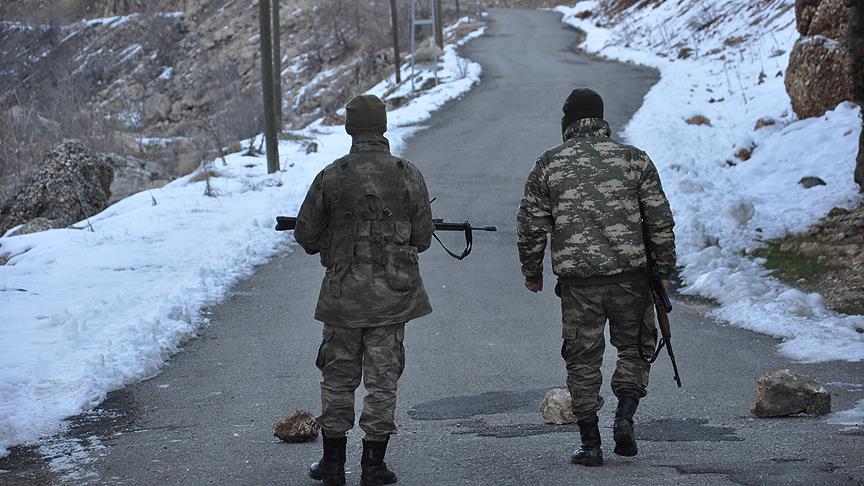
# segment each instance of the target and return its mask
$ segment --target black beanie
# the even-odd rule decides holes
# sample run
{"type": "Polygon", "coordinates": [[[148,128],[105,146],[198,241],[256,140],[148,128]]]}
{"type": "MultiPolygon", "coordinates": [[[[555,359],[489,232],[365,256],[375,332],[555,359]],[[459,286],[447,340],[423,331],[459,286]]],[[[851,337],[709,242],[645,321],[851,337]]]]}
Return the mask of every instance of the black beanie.
{"type": "Polygon", "coordinates": [[[387,119],[386,108],[383,102],[377,96],[365,94],[354,97],[346,106],[346,122],[345,127],[348,134],[353,135],[370,132],[383,134],[387,129],[387,119]]]}
{"type": "Polygon", "coordinates": [[[590,89],[584,88],[579,88],[572,91],[565,101],[562,109],[564,114],[562,118],[562,133],[571,124],[579,119],[590,118],[597,118],[602,119],[604,116],[604,104],[601,96],[596,92],[590,89]]]}

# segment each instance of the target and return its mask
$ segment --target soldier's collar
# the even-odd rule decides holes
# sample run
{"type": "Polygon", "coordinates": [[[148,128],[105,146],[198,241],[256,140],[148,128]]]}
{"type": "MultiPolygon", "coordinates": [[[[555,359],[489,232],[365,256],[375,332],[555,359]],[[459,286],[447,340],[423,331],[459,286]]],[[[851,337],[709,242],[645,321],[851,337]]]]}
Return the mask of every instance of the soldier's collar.
{"type": "Polygon", "coordinates": [[[352,138],[352,145],[350,151],[351,153],[362,152],[373,152],[377,151],[382,152],[389,152],[390,149],[389,140],[381,134],[373,133],[364,133],[362,134],[354,135],[352,138]]]}
{"type": "Polygon", "coordinates": [[[611,138],[611,129],[609,125],[605,120],[598,118],[586,118],[573,121],[565,130],[563,136],[564,142],[576,137],[611,138]]]}

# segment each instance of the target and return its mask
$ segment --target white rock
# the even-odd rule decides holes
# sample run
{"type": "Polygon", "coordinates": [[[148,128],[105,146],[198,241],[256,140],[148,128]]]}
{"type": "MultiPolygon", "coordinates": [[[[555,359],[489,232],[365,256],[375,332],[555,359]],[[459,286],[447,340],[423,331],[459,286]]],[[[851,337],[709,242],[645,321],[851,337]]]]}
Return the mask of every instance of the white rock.
{"type": "Polygon", "coordinates": [[[576,419],[571,410],[571,394],[566,390],[557,388],[548,391],[540,407],[543,417],[545,423],[558,425],[575,423],[576,419]]]}

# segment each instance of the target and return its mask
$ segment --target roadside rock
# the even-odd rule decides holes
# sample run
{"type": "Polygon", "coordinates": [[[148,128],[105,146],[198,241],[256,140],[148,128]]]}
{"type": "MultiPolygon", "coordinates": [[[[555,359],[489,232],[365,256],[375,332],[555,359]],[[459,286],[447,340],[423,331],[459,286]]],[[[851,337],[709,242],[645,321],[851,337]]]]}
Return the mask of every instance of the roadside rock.
{"type": "Polygon", "coordinates": [[[571,410],[571,396],[568,390],[555,388],[549,391],[545,396],[540,408],[545,423],[559,425],[576,423],[576,419],[571,410]]]}
{"type": "Polygon", "coordinates": [[[274,424],[273,435],[283,441],[293,443],[314,441],[318,437],[319,427],[315,421],[315,417],[309,412],[305,410],[297,410],[292,414],[279,420],[274,424]]]}
{"type": "Polygon", "coordinates": [[[695,115],[685,120],[687,124],[701,126],[701,125],[708,126],[712,126],[710,119],[702,115],[695,115]]]}
{"type": "Polygon", "coordinates": [[[114,177],[110,187],[111,195],[110,204],[128,196],[144,190],[157,188],[167,183],[171,178],[163,168],[155,163],[128,156],[122,156],[112,154],[106,158],[114,170],[114,177]]]}
{"type": "Polygon", "coordinates": [[[420,43],[416,49],[415,56],[417,63],[431,62],[443,56],[444,51],[435,44],[433,38],[428,38],[420,43]]]}
{"type": "Polygon", "coordinates": [[[777,121],[773,118],[769,117],[763,117],[756,121],[754,128],[754,131],[765,127],[770,126],[776,125],[777,121]]]}
{"type": "Polygon", "coordinates": [[[836,107],[839,103],[853,98],[853,76],[851,55],[843,43],[823,36],[801,37],[795,44],[791,53],[785,81],[786,90],[790,97],[793,109],[799,118],[817,117],[836,107]]]}
{"type": "Polygon", "coordinates": [[[111,195],[110,188],[113,177],[113,169],[105,156],[93,153],[76,141],[66,141],[53,148],[18,193],[11,197],[0,210],[0,234],[10,228],[37,218],[43,218],[49,222],[40,221],[38,226],[54,228],[65,227],[101,211],[107,206],[111,195]]]}
{"type": "Polygon", "coordinates": [[[803,413],[810,415],[824,415],[831,412],[831,397],[829,392],[813,378],[786,370],[779,370],[761,375],[757,380],[757,400],[751,408],[751,413],[761,418],[774,417],[781,417],[803,413]]]}
{"type": "Polygon", "coordinates": [[[822,179],[818,177],[809,176],[805,176],[799,180],[799,184],[803,186],[805,189],[809,189],[813,187],[823,185],[827,185],[827,183],[822,179]]]}

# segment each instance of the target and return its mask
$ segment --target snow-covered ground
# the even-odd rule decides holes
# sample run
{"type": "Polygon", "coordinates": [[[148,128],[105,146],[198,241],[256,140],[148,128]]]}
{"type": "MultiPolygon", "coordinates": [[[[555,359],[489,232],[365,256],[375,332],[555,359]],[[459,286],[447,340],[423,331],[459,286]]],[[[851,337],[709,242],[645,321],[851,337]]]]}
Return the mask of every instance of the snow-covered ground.
{"type": "MultiPolygon", "coordinates": [[[[295,214],[310,183],[320,169],[349,150],[350,140],[343,127],[324,126],[320,121],[295,134],[309,142],[283,141],[279,144],[281,171],[267,176],[265,157],[245,157],[240,152],[212,162],[211,197],[204,194],[208,183],[201,170],[162,187],[131,196],[70,229],[60,229],[27,235],[0,238],[0,253],[11,257],[0,269],[0,421],[0,458],[11,445],[32,442],[59,431],[63,419],[99,404],[108,392],[156,374],[165,360],[207,320],[206,308],[224,298],[232,285],[289,243],[289,236],[273,231],[276,214],[295,214]],[[308,142],[317,143],[317,153],[306,154],[308,142]]],[[[389,136],[394,153],[401,151],[407,138],[435,109],[467,92],[480,78],[480,65],[458,57],[454,45],[447,45],[438,74],[442,83],[389,114],[389,136]]],[[[370,92],[382,95],[394,81],[388,78],[370,92]]],[[[482,28],[459,42],[481,35],[482,28]]]]}
{"type": "MultiPolygon", "coordinates": [[[[713,298],[719,303],[715,316],[743,328],[782,338],[781,353],[803,361],[864,360],[864,333],[864,317],[839,315],[826,309],[821,296],[795,290],[768,275],[761,262],[744,256],[763,240],[802,231],[836,206],[850,208],[861,201],[852,177],[860,127],[859,108],[845,102],[820,118],[796,120],[783,84],[789,54],[797,37],[792,0],[775,0],[769,3],[740,0],[693,0],[632,8],[618,15],[619,23],[598,22],[596,15],[583,19],[585,11],[598,12],[598,1],[591,0],[556,8],[566,23],[588,32],[585,49],[609,58],[652,66],[659,70],[662,78],[648,93],[643,104],[621,137],[647,151],[657,165],[676,217],[677,247],[685,286],[682,292],[713,298]],[[804,176],[821,177],[828,185],[806,189],[797,183],[804,176]],[[684,122],[697,114],[709,118],[711,125],[692,125],[684,122]],[[734,155],[742,148],[752,149],[752,158],[743,162],[734,155]],[[770,116],[776,124],[755,130],[756,121],[770,116]],[[677,58],[682,46],[692,50],[688,59],[677,58]]],[[[613,104],[615,96],[605,96],[613,104]]]]}

